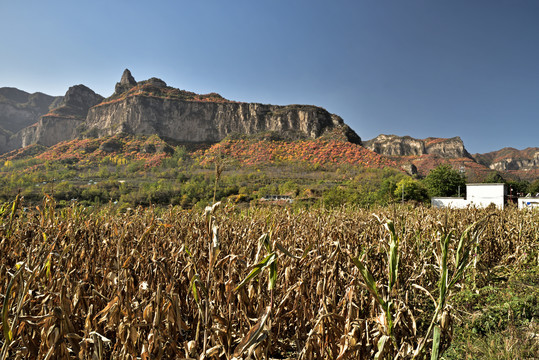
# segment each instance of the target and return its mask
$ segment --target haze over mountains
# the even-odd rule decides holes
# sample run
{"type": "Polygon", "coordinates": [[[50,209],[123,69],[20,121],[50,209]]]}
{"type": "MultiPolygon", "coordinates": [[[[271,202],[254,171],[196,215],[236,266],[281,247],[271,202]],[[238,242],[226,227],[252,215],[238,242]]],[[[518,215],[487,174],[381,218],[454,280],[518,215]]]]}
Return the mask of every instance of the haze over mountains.
{"type": "Polygon", "coordinates": [[[54,97],[40,93],[30,94],[15,88],[0,88],[0,154],[36,143],[47,146],[78,138],[99,137],[121,134],[140,135],[157,135],[166,140],[178,143],[185,142],[216,143],[233,134],[253,135],[262,132],[275,132],[288,139],[317,138],[330,131],[337,132],[347,141],[361,145],[379,154],[389,157],[413,174],[418,167],[420,175],[436,164],[443,162],[452,162],[461,166],[481,168],[485,171],[518,172],[518,177],[536,178],[539,167],[539,148],[530,148],[523,150],[508,148],[484,154],[470,155],[459,137],[447,139],[436,138],[416,139],[408,136],[382,135],[364,142],[338,115],[331,114],[322,108],[310,105],[293,105],[283,106],[236,102],[226,99],[215,93],[201,95],[167,86],[163,80],[155,78],[137,82],[126,68],[111,97],[105,98],[83,85],[71,86],[63,97],[54,97]]]}

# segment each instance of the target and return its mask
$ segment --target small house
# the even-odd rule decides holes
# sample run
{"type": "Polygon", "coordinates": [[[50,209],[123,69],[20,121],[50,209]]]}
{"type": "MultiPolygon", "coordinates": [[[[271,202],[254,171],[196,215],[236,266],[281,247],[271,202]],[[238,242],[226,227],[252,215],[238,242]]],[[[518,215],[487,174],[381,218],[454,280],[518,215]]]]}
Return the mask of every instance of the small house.
{"type": "Polygon", "coordinates": [[[292,197],[288,195],[268,195],[263,197],[258,201],[263,202],[275,204],[292,203],[293,201],[292,197]]]}
{"type": "Polygon", "coordinates": [[[536,194],[535,198],[531,196],[521,197],[518,198],[518,208],[520,209],[535,208],[539,209],[539,194],[536,194]]]}
{"type": "Polygon", "coordinates": [[[430,199],[433,207],[438,207],[465,208],[469,206],[480,208],[484,208],[492,204],[503,210],[507,195],[507,188],[505,184],[501,183],[473,183],[469,184],[466,184],[466,198],[460,197],[457,198],[453,197],[438,197],[430,199]]]}

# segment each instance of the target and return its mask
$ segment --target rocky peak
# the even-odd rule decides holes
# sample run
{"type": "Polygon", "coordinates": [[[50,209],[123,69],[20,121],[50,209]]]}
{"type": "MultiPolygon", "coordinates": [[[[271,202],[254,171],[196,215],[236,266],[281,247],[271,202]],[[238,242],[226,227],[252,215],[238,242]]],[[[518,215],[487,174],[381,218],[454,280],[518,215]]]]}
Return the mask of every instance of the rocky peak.
{"type": "Polygon", "coordinates": [[[514,148],[505,148],[495,151],[483,154],[475,154],[473,155],[476,161],[494,170],[500,171],[517,170],[523,170],[527,171],[536,170],[539,168],[539,148],[535,147],[533,148],[527,148],[523,150],[519,150],[514,148]]]}
{"type": "Polygon", "coordinates": [[[90,107],[95,105],[103,100],[103,97],[84,85],[77,85],[69,88],[65,95],[63,103],[65,105],[87,110],[90,107]]]}
{"type": "Polygon", "coordinates": [[[125,69],[122,75],[120,82],[116,84],[115,89],[115,94],[120,94],[127,91],[133,87],[137,85],[137,83],[131,73],[128,69],[125,69]]]}
{"type": "Polygon", "coordinates": [[[452,158],[471,157],[466,150],[460,137],[446,138],[438,138],[416,139],[409,136],[385,135],[383,134],[375,138],[364,142],[364,146],[382,155],[395,156],[419,156],[429,154],[434,154],[441,157],[452,158]]]}
{"type": "Polygon", "coordinates": [[[125,69],[122,75],[120,83],[123,85],[127,85],[136,86],[136,82],[130,71],[131,70],[125,69]]]}
{"type": "Polygon", "coordinates": [[[34,126],[29,126],[17,133],[17,137],[20,142],[20,146],[24,147],[31,144],[36,143],[47,146],[51,146],[59,142],[74,139],[78,134],[78,128],[85,121],[89,108],[101,102],[104,98],[87,87],[83,85],[76,85],[69,88],[64,97],[58,102],[58,106],[54,108],[45,115],[44,114],[34,126]]]}
{"type": "Polygon", "coordinates": [[[58,116],[74,116],[80,118],[85,118],[89,108],[103,101],[103,97],[84,85],[76,85],[69,88],[64,97],[57,108],[52,110],[50,114],[58,116]]]}
{"type": "Polygon", "coordinates": [[[148,84],[154,87],[161,88],[166,88],[167,86],[166,82],[158,78],[153,77],[144,82],[144,83],[148,84]]]}

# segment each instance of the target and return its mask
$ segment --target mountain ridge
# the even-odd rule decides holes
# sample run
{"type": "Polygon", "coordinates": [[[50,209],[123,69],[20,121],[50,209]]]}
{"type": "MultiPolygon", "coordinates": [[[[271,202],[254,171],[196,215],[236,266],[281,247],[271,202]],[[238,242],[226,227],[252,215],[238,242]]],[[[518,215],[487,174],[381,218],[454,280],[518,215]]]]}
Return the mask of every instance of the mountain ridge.
{"type": "Polygon", "coordinates": [[[530,148],[519,150],[509,147],[483,154],[470,154],[466,149],[462,140],[459,136],[448,138],[438,138],[430,137],[423,139],[414,138],[410,136],[402,136],[381,134],[375,138],[363,142],[364,146],[379,154],[387,156],[395,161],[409,173],[424,176],[434,167],[442,163],[450,163],[455,167],[461,169],[469,174],[471,178],[481,180],[494,171],[518,178],[531,179],[537,177],[539,170],[539,148],[530,148]]]}
{"type": "Polygon", "coordinates": [[[424,139],[417,139],[410,136],[382,135],[365,141],[338,116],[314,105],[276,105],[240,102],[227,99],[216,93],[200,94],[168,86],[164,80],[153,78],[137,82],[129,70],[125,69],[111,96],[105,98],[82,84],[70,87],[63,97],[56,97],[37,92],[32,94],[13,88],[0,88],[0,154],[33,144],[49,146],[75,139],[110,136],[125,134],[150,136],[155,135],[173,142],[216,143],[236,134],[251,136],[259,133],[274,132],[289,140],[309,138],[316,139],[329,132],[339,132],[341,139],[364,147],[382,156],[386,156],[410,173],[423,174],[436,164],[450,162],[474,169],[481,173],[496,171],[533,177],[539,167],[539,147],[520,150],[506,148],[483,154],[470,155],[460,137],[446,138],[429,137],[424,139]]]}
{"type": "Polygon", "coordinates": [[[333,129],[339,129],[350,142],[361,144],[361,139],[340,117],[314,105],[292,105],[282,106],[230,101],[215,93],[201,95],[167,86],[163,80],[155,78],[137,82],[127,68],[116,86],[112,96],[105,98],[83,85],[71,86],[62,99],[54,102],[55,108],[48,107],[42,109],[39,120],[28,124],[6,140],[4,146],[0,146],[0,151],[4,152],[35,143],[50,146],[62,141],[67,141],[80,137],[100,137],[123,133],[137,135],[157,135],[181,142],[218,142],[233,133],[253,134],[266,131],[300,132],[312,138],[316,138],[333,129]]]}
{"type": "Polygon", "coordinates": [[[431,137],[424,139],[419,139],[408,136],[387,135],[381,134],[375,138],[363,142],[364,146],[380,154],[390,156],[402,156],[434,154],[449,158],[460,157],[471,157],[464,145],[460,137],[446,138],[439,138],[431,137]]]}

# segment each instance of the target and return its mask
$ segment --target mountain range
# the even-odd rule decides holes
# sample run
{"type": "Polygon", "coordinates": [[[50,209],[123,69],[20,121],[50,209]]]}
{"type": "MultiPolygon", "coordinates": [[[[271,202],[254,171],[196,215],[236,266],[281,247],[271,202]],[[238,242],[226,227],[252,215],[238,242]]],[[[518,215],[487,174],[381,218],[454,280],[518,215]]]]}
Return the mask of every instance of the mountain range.
{"type": "Polygon", "coordinates": [[[231,101],[216,93],[202,95],[168,86],[163,80],[155,78],[137,82],[127,68],[114,88],[115,92],[107,99],[84,85],[76,85],[69,88],[62,98],[39,93],[30,94],[16,88],[0,87],[0,153],[5,153],[35,144],[49,147],[64,141],[87,138],[96,138],[121,134],[134,135],[157,135],[164,140],[173,143],[216,143],[236,134],[248,135],[271,132],[279,134],[279,138],[291,140],[319,138],[329,133],[338,133],[340,138],[348,142],[359,145],[389,159],[410,174],[424,175],[435,166],[442,163],[450,163],[475,178],[482,178],[494,170],[520,179],[533,179],[539,176],[539,148],[535,147],[522,150],[507,148],[484,154],[469,154],[460,137],[416,139],[408,136],[380,135],[373,139],[364,141],[338,115],[332,114],[320,107],[309,105],[291,105],[283,106],[231,101]]]}

